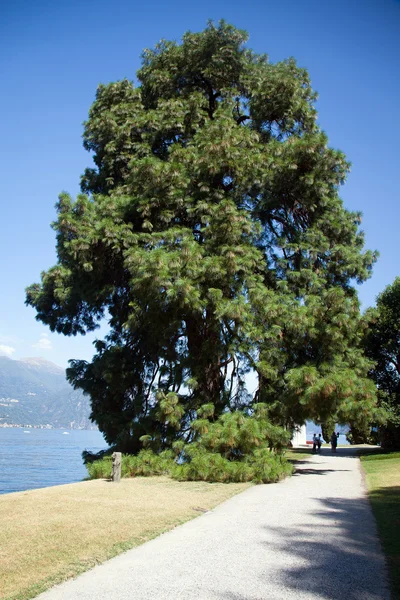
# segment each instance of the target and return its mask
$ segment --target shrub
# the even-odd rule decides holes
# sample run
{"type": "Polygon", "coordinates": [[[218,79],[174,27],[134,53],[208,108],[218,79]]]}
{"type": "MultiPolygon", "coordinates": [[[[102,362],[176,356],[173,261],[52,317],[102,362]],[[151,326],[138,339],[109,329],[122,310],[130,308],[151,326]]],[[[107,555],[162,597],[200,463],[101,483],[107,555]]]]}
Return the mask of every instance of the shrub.
{"type": "MultiPolygon", "coordinates": [[[[121,477],[149,476],[169,474],[172,468],[174,455],[171,451],[165,451],[159,454],[156,454],[149,450],[143,450],[137,455],[122,455],[121,466],[121,477]]],[[[112,470],[112,456],[106,456],[99,460],[86,464],[90,479],[105,478],[110,478],[112,470]]]]}
{"type": "MultiPolygon", "coordinates": [[[[158,455],[149,450],[141,451],[137,456],[123,455],[121,465],[121,477],[168,475],[179,481],[202,481],[226,483],[233,482],[240,482],[271,483],[279,481],[293,472],[293,468],[283,455],[278,454],[265,448],[256,450],[242,460],[229,460],[217,453],[210,452],[200,447],[193,447],[185,456],[183,462],[178,463],[172,452],[166,451],[158,455]]],[[[112,461],[107,457],[86,465],[91,479],[111,477],[112,461]]]]}
{"type": "MultiPolygon", "coordinates": [[[[173,443],[173,450],[165,450],[157,454],[148,447],[150,442],[147,437],[141,441],[148,446],[136,455],[122,455],[121,473],[122,477],[168,475],[180,481],[185,480],[229,483],[253,481],[257,483],[265,483],[276,482],[292,473],[292,467],[280,452],[288,442],[289,435],[287,431],[270,423],[264,405],[260,404],[254,406],[252,417],[242,411],[226,412],[214,421],[206,405],[199,412],[201,418],[194,421],[192,427],[194,434],[192,443],[185,443],[182,439],[173,443]]],[[[101,460],[87,465],[90,478],[109,477],[111,472],[111,457],[105,457],[101,460]]]]}
{"type": "Polygon", "coordinates": [[[112,459],[110,455],[99,460],[85,464],[88,471],[89,478],[92,479],[108,478],[111,476],[112,466],[112,459]]]}
{"type": "Polygon", "coordinates": [[[257,449],[252,455],[248,457],[247,462],[252,473],[252,480],[257,483],[270,483],[279,481],[293,473],[293,466],[281,455],[272,452],[267,449],[263,448],[261,449],[257,449]]]}
{"type": "Polygon", "coordinates": [[[122,477],[146,476],[165,475],[169,474],[173,464],[174,454],[170,451],[166,451],[156,454],[150,450],[142,450],[137,456],[125,455],[122,458],[121,473],[122,477]]]}

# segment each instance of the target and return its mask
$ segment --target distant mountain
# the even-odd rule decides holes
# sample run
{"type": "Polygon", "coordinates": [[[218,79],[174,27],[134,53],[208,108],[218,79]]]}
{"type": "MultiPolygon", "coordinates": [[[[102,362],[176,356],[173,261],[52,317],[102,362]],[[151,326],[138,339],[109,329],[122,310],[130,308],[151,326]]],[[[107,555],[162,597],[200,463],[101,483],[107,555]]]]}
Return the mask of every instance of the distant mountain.
{"type": "Polygon", "coordinates": [[[94,425],[89,421],[90,407],[89,399],[80,392],[73,389],[66,379],[64,369],[50,362],[40,358],[26,358],[19,360],[14,360],[7,357],[0,356],[0,426],[9,425],[82,429],[95,429],[94,425]]]}

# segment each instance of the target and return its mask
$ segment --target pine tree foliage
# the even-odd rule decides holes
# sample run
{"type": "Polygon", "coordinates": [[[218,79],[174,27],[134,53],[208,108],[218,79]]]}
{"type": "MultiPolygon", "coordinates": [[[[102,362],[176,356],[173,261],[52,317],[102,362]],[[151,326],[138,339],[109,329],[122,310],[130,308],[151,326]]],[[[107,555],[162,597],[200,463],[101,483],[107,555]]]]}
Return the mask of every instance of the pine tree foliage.
{"type": "Polygon", "coordinates": [[[378,388],[379,404],[386,414],[386,424],[381,427],[382,439],[382,445],[388,448],[400,448],[400,277],[397,277],[392,284],[387,286],[377,299],[376,308],[370,309],[367,313],[369,324],[364,341],[366,355],[372,360],[374,365],[370,372],[370,376],[378,388]]]}
{"type": "Polygon", "coordinates": [[[354,282],[367,280],[376,255],[363,249],[364,240],[359,228],[361,214],[345,211],[337,191],[350,168],[343,153],[329,147],[326,135],[316,123],[315,96],[307,71],[290,59],[276,64],[246,48],[247,34],[224,22],[211,24],[201,33],[186,33],[181,44],[165,41],[144,52],[137,85],[127,80],[99,86],[84,129],[84,147],[93,154],[95,167],[86,170],[82,178],[82,194],[74,201],[66,193],[60,196],[56,223],[58,263],[27,289],[27,303],[37,308],[37,319],[66,336],[94,331],[103,317],[109,320],[110,334],[98,341],[92,362],[72,361],[67,377],[92,398],[92,416],[107,439],[123,451],[136,453],[146,446],[158,452],[177,445],[188,456],[196,446],[230,461],[255,448],[279,447],[288,436],[278,426],[290,426],[307,418],[368,421],[375,401],[374,385],[365,377],[369,366],[360,349],[362,325],[354,282]],[[247,374],[255,372],[259,383],[255,396],[246,389],[247,374]]]}

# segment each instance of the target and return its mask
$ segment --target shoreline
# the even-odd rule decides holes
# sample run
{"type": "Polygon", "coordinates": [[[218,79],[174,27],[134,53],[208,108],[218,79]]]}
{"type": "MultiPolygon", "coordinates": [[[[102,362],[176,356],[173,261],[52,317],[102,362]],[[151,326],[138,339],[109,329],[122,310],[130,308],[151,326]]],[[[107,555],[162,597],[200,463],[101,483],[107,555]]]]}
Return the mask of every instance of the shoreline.
{"type": "Polygon", "coordinates": [[[71,431],[77,431],[75,430],[84,431],[99,431],[98,427],[73,427],[69,426],[63,427],[56,427],[52,425],[48,424],[44,425],[36,425],[28,424],[26,425],[22,424],[4,423],[0,423],[0,428],[9,429],[13,429],[17,428],[24,429],[37,429],[54,430],[58,430],[67,429],[71,431]]]}

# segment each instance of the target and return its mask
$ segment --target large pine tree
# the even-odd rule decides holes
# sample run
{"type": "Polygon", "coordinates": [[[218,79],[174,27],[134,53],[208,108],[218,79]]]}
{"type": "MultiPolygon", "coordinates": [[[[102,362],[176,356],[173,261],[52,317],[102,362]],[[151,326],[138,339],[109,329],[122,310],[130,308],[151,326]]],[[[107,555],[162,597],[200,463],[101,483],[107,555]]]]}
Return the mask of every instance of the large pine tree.
{"type": "Polygon", "coordinates": [[[360,215],[345,210],[338,194],[349,167],[342,152],[329,148],[327,138],[316,123],[315,96],[306,70],[298,67],[293,59],[274,64],[246,48],[247,34],[223,22],[209,25],[202,33],[186,33],[181,44],[163,41],[152,50],[145,50],[137,86],[127,80],[99,86],[85,126],[83,146],[93,154],[96,168],[86,170],[82,178],[82,194],[74,201],[64,193],[57,204],[57,265],[42,275],[42,282],[27,288],[27,303],[37,308],[37,318],[53,330],[70,336],[94,330],[102,318],[109,320],[110,334],[98,341],[92,362],[72,361],[67,377],[92,398],[92,416],[107,439],[124,451],[137,452],[144,443],[156,450],[203,440],[205,445],[230,458],[266,441],[271,446],[282,444],[286,438],[275,425],[292,425],[308,419],[361,422],[368,420],[374,403],[374,385],[364,377],[369,367],[359,348],[362,325],[354,283],[368,278],[375,256],[363,250],[363,234],[359,231],[360,215]],[[253,395],[247,391],[246,382],[256,375],[259,387],[253,395]]]}
{"type": "Polygon", "coordinates": [[[380,427],[381,442],[384,447],[394,449],[400,449],[400,277],[397,277],[392,284],[387,286],[377,298],[376,308],[370,309],[367,313],[369,324],[364,341],[366,354],[373,362],[373,367],[370,372],[370,376],[378,388],[379,405],[385,411],[386,423],[380,427]]]}

